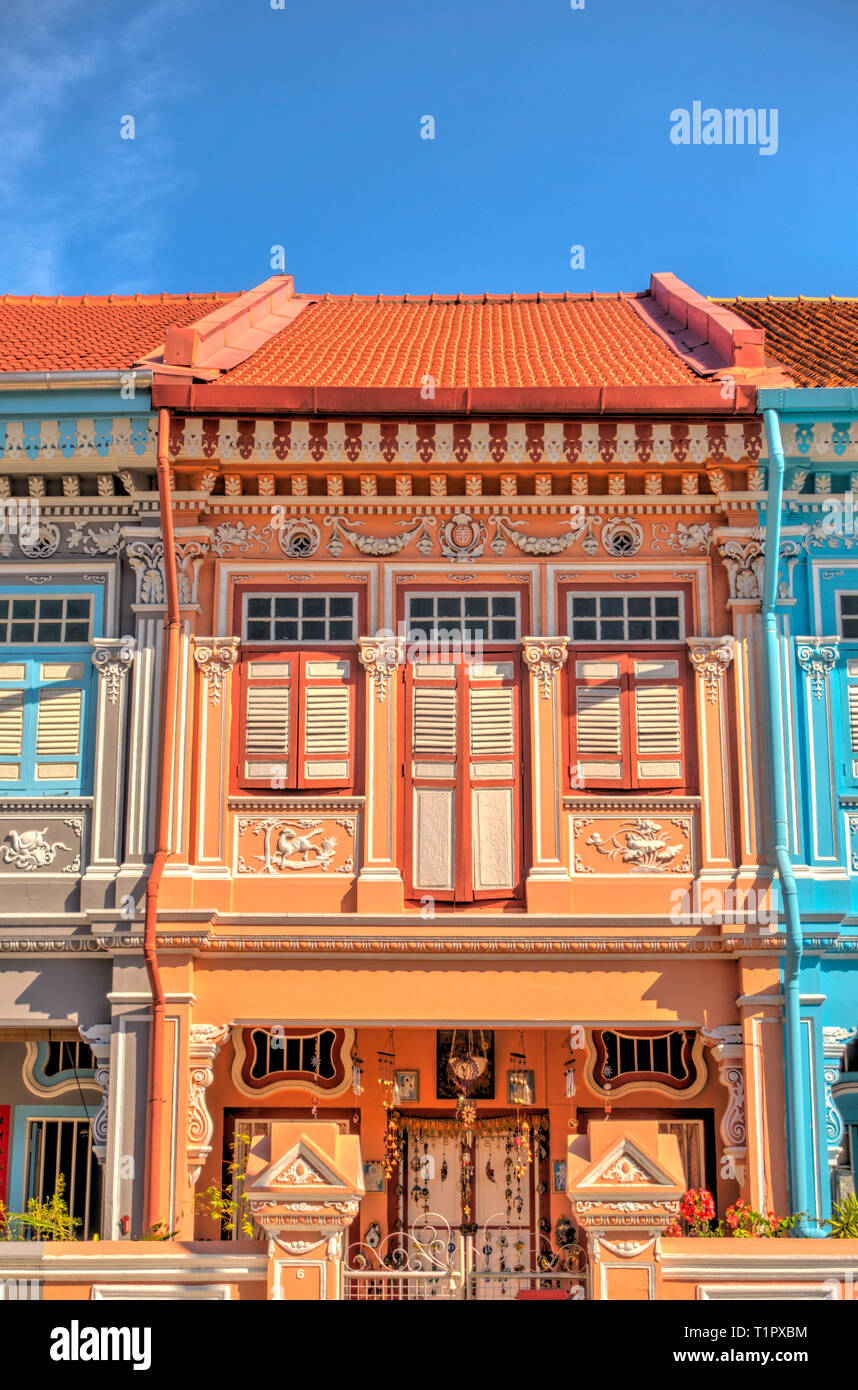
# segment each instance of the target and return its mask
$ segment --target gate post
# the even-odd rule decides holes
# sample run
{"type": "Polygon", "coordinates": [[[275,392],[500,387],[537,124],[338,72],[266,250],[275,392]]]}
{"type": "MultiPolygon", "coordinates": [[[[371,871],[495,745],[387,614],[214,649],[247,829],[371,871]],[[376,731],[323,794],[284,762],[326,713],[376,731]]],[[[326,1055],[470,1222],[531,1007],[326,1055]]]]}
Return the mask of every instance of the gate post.
{"type": "Polygon", "coordinates": [[[273,1300],[330,1301],[343,1298],[344,1233],[358,1212],[360,1199],[365,1194],[359,1136],[342,1134],[335,1123],[305,1127],[299,1122],[273,1122],[269,1134],[259,1138],[249,1152],[244,1193],[253,1217],[268,1237],[268,1299],[273,1300]]]}
{"type": "Polygon", "coordinates": [[[658,1133],[658,1121],[613,1120],[592,1121],[587,1135],[570,1136],[568,1143],[567,1192],[577,1223],[587,1231],[590,1242],[591,1299],[651,1300],[657,1297],[657,1265],[659,1258],[659,1237],[670,1222],[678,1219],[680,1201],[685,1189],[685,1177],[677,1137],[658,1133]]]}

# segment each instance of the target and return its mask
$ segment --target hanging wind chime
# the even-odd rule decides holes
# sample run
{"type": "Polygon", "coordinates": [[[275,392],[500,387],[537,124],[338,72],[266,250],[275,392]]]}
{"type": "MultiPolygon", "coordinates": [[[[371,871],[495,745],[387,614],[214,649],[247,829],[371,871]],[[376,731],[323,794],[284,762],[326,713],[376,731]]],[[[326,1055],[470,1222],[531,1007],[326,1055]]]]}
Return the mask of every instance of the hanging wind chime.
{"type": "Polygon", "coordinates": [[[568,1056],[564,1062],[564,1085],[565,1097],[570,1101],[570,1111],[568,1126],[571,1132],[577,1132],[578,1126],[576,1099],[576,1046],[581,1030],[572,1028],[571,1027],[568,1038],[564,1039],[563,1047],[568,1050],[568,1056]]]}
{"type": "Polygon", "coordinates": [[[398,1128],[394,1114],[395,1100],[395,1054],[393,1029],[388,1031],[387,1049],[378,1052],[379,1075],[378,1080],[382,1090],[382,1105],[385,1111],[384,1146],[384,1162],[386,1178],[390,1178],[399,1161],[400,1142],[398,1128]]]}
{"type": "Polygon", "coordinates": [[[477,1121],[477,1107],[471,1093],[485,1072],[488,1064],[487,1046],[483,1029],[479,1030],[480,1037],[479,1050],[475,1042],[473,1030],[468,1029],[464,1045],[457,1049],[457,1030],[454,1029],[447,1064],[448,1072],[457,1085],[456,1120],[461,1127],[460,1146],[460,1184],[463,1215],[466,1223],[470,1221],[472,1206],[472,1151],[477,1121]]]}

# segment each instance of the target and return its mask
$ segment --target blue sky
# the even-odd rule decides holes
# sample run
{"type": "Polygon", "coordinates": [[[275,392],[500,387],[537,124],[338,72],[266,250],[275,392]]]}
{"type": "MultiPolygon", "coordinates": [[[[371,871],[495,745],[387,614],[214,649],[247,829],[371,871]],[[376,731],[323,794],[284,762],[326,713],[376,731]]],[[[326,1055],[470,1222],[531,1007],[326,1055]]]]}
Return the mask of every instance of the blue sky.
{"type": "Polygon", "coordinates": [[[858,46],[858,6],[851,0],[589,0],[573,11],[569,0],[286,0],[282,10],[265,0],[4,0],[0,9],[0,292],[55,294],[245,289],[271,274],[271,246],[282,245],[299,290],[370,293],[644,289],[651,270],[672,270],[705,294],[858,294],[855,63],[858,46]],[[671,144],[670,113],[696,101],[706,106],[778,109],[778,150],[767,157],[756,147],[671,144]],[[435,140],[420,139],[422,116],[435,118],[435,140]],[[121,118],[134,116],[135,139],[120,139],[121,118]],[[572,245],[584,246],[584,269],[570,268],[572,245]]]}

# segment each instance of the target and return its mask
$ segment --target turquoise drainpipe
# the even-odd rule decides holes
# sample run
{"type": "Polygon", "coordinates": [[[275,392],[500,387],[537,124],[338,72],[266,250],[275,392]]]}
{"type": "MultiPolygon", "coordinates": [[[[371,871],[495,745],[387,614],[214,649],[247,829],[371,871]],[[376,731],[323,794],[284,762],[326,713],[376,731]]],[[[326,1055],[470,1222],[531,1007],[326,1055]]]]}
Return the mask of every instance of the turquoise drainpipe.
{"type": "MultiPolygon", "coordinates": [[[[800,975],[803,951],[803,938],[796,884],[788,851],[787,805],[783,748],[779,737],[783,726],[779,674],[779,646],[776,601],[785,463],[777,410],[763,410],[770,464],[768,490],[762,609],[762,621],[772,817],[774,866],[780,880],[787,931],[787,943],[784,979],[786,1051],[786,1092],[791,1203],[794,1211],[809,1210],[808,1173],[805,1145],[805,1106],[801,1070],[800,975]]],[[[817,1234],[806,1218],[795,1229],[800,1236],[817,1234]]]]}

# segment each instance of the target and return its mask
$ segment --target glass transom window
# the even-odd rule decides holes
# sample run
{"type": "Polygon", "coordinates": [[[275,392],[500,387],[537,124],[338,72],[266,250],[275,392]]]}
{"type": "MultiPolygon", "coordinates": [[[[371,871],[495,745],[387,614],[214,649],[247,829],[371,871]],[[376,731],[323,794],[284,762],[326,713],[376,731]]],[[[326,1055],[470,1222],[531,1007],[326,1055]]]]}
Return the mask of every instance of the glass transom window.
{"type": "Polygon", "coordinates": [[[641,594],[632,592],[613,594],[570,594],[569,599],[569,629],[573,642],[595,641],[608,642],[677,641],[683,638],[683,604],[681,594],[641,594]]]}
{"type": "Polygon", "coordinates": [[[248,642],[279,643],[305,642],[322,643],[352,642],[356,640],[356,600],[355,595],[275,594],[271,595],[246,595],[244,602],[244,624],[243,639],[248,642]]]}
{"type": "Polygon", "coordinates": [[[849,639],[858,639],[858,594],[840,593],[838,597],[840,629],[840,636],[849,639]]]}
{"type": "Polygon", "coordinates": [[[430,641],[457,638],[491,642],[518,641],[520,628],[517,595],[462,593],[446,594],[432,595],[408,595],[407,606],[409,639],[430,641]]]}
{"type": "Polygon", "coordinates": [[[73,643],[86,643],[90,641],[92,614],[92,602],[89,597],[36,596],[0,598],[0,645],[23,645],[73,643]]]}

